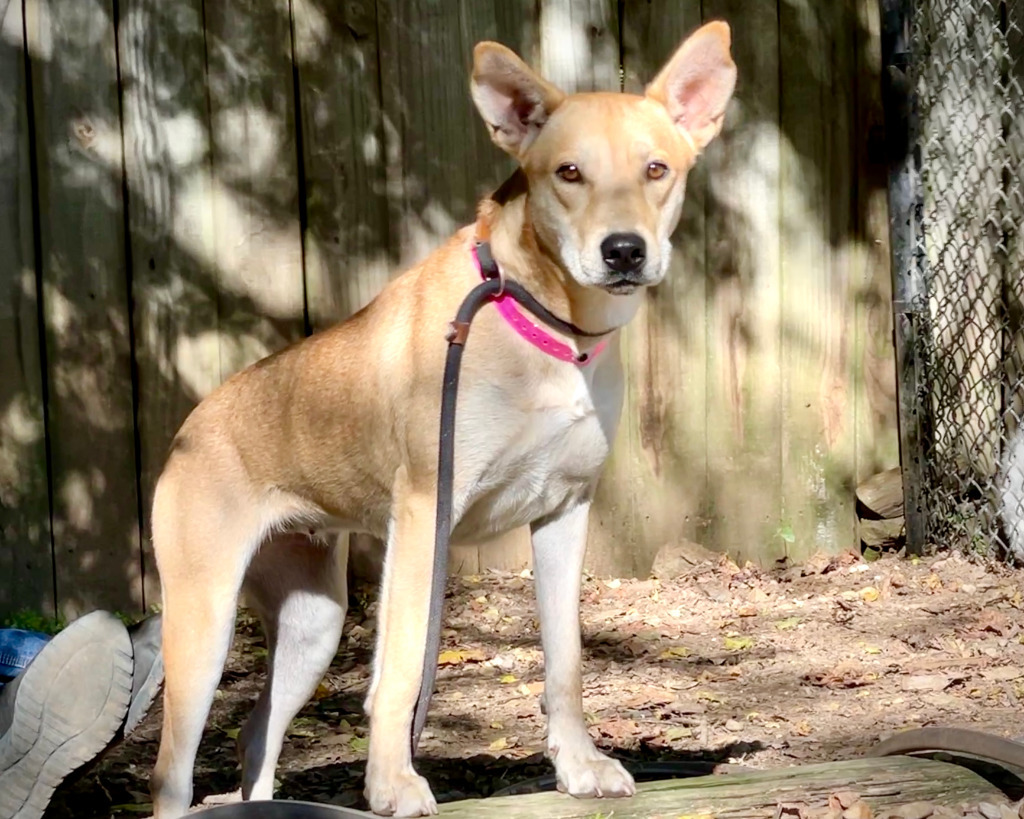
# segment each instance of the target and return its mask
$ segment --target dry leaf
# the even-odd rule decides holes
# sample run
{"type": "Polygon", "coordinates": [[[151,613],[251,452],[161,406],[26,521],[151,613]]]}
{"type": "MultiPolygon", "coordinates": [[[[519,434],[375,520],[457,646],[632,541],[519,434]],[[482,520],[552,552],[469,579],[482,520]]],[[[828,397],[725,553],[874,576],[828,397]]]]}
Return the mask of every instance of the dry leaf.
{"type": "Polygon", "coordinates": [[[599,723],[597,727],[602,734],[614,740],[633,739],[638,733],[639,727],[636,721],[626,719],[614,718],[599,723]]]}
{"type": "Polygon", "coordinates": [[[872,819],[873,813],[869,805],[863,801],[857,801],[843,811],[842,815],[842,819],[872,819]]]}
{"type": "Polygon", "coordinates": [[[542,681],[526,684],[519,685],[518,691],[525,696],[537,695],[544,691],[544,682],[542,681]]]}
{"type": "Polygon", "coordinates": [[[490,751],[498,751],[505,750],[508,746],[508,739],[504,737],[500,737],[492,742],[488,745],[490,751]]]}
{"type": "Polygon", "coordinates": [[[851,790],[842,790],[830,794],[829,801],[830,807],[836,808],[844,810],[860,800],[860,795],[851,790]]]}
{"type": "Polygon", "coordinates": [[[683,646],[671,646],[660,653],[658,658],[664,660],[669,659],[682,658],[686,657],[690,654],[690,650],[683,646]]]}
{"type": "Polygon", "coordinates": [[[1008,666],[1000,667],[982,670],[980,674],[983,679],[1003,682],[1015,680],[1024,675],[1024,670],[1018,667],[1008,666]]]}
{"type": "Polygon", "coordinates": [[[941,691],[951,683],[951,675],[939,674],[934,675],[917,675],[906,677],[901,680],[901,686],[904,690],[911,691],[941,691]]]}
{"type": "Polygon", "coordinates": [[[632,696],[625,700],[625,704],[629,707],[634,708],[662,705],[672,702],[676,699],[675,695],[664,690],[653,686],[643,686],[632,696]]]}
{"type": "Polygon", "coordinates": [[[728,637],[724,638],[724,647],[728,650],[744,650],[753,646],[754,641],[752,637],[746,636],[744,637],[728,637]]]}
{"type": "Polygon", "coordinates": [[[449,649],[440,652],[438,660],[438,665],[442,666],[449,665],[457,665],[468,662],[483,662],[486,658],[484,652],[478,649],[449,649]]]}

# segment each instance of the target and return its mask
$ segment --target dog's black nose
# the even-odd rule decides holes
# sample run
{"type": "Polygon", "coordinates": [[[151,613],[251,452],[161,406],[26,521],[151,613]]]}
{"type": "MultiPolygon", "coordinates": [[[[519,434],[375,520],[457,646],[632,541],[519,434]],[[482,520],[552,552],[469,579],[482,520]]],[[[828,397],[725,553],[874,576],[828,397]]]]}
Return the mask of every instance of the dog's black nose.
{"type": "Polygon", "coordinates": [[[646,258],[646,244],[642,237],[634,233],[614,233],[607,236],[601,243],[602,258],[609,269],[616,272],[625,274],[635,272],[642,268],[646,258]]]}

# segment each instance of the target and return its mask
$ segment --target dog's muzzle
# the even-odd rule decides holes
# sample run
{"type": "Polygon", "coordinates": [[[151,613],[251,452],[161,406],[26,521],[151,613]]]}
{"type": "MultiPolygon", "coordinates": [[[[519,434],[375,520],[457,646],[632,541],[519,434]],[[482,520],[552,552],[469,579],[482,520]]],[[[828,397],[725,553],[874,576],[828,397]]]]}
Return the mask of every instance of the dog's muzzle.
{"type": "Polygon", "coordinates": [[[607,274],[603,287],[610,292],[625,294],[649,283],[645,274],[647,255],[646,242],[639,234],[629,232],[610,233],[602,242],[600,248],[607,274]]]}

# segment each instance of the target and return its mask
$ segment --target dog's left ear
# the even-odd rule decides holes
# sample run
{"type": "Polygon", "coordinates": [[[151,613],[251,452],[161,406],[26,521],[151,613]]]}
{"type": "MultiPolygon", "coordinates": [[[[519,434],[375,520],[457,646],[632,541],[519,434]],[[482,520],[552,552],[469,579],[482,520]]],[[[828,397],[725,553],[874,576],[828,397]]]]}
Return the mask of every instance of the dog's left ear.
{"type": "Polygon", "coordinates": [[[497,43],[484,41],[475,46],[471,86],[472,97],[496,144],[514,157],[521,158],[553,111],[566,96],[562,91],[536,74],[511,50],[497,43]]]}
{"type": "Polygon", "coordinates": [[[727,104],[732,95],[736,80],[736,67],[730,55],[730,28],[726,22],[714,21],[702,26],[684,42],[657,76],[646,88],[646,96],[663,104],[675,123],[689,138],[697,151],[702,150],[721,130],[727,104]]]}

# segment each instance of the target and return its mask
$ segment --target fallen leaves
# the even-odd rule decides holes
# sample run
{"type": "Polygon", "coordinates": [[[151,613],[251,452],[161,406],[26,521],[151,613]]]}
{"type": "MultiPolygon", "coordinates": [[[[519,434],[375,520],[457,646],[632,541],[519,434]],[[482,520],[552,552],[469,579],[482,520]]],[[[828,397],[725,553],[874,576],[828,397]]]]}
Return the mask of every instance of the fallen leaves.
{"type": "Polygon", "coordinates": [[[443,650],[439,653],[438,666],[445,666],[458,665],[471,662],[485,662],[486,656],[482,650],[478,649],[449,649],[443,650]]]}
{"type": "Polygon", "coordinates": [[[602,735],[611,739],[618,744],[622,743],[626,744],[630,744],[636,739],[639,732],[639,725],[635,720],[618,718],[612,718],[598,723],[596,727],[602,735]]]}
{"type": "Polygon", "coordinates": [[[850,661],[844,661],[837,664],[834,668],[805,674],[803,679],[812,685],[827,688],[838,689],[853,688],[868,685],[875,682],[878,678],[878,673],[867,670],[857,663],[850,661]]]}
{"type": "Polygon", "coordinates": [[[901,680],[901,688],[906,691],[941,691],[950,685],[954,679],[953,675],[947,674],[927,674],[925,675],[916,675],[905,677],[901,680]]]}
{"type": "Polygon", "coordinates": [[[859,597],[865,602],[869,603],[877,601],[880,597],[880,593],[878,589],[874,587],[869,586],[861,589],[858,593],[859,597]]]}
{"type": "Polygon", "coordinates": [[[748,636],[728,636],[723,639],[723,644],[726,649],[739,651],[751,648],[754,644],[753,638],[748,636]]]}

